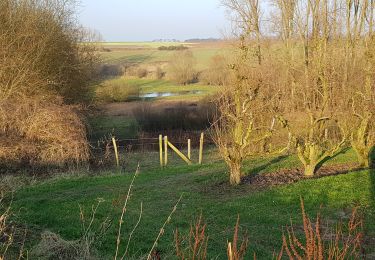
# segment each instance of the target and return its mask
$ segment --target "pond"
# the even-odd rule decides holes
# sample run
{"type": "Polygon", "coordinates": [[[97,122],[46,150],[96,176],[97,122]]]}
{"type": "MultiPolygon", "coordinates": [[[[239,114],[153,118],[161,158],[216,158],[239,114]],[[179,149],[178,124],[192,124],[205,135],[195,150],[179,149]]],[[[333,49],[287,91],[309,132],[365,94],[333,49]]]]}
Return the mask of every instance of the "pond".
{"type": "Polygon", "coordinates": [[[190,95],[194,95],[201,94],[204,92],[199,90],[195,90],[193,91],[188,91],[170,92],[156,92],[141,94],[140,93],[139,98],[147,99],[150,98],[155,98],[168,97],[177,96],[190,95]]]}

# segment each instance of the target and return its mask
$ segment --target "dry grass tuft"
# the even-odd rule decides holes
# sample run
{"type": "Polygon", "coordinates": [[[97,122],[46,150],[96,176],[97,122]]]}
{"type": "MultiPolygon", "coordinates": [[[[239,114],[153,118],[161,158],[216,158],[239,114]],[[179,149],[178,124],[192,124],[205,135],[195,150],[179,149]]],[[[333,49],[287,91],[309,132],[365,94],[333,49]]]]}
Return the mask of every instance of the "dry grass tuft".
{"type": "Polygon", "coordinates": [[[96,249],[97,244],[100,243],[106,233],[112,224],[112,219],[108,216],[103,220],[98,223],[97,220],[97,213],[100,206],[105,200],[98,198],[96,204],[92,204],[90,213],[85,212],[80,205],[80,218],[82,229],[82,233],[80,238],[76,240],[70,241],[63,239],[59,235],[49,231],[46,231],[41,234],[41,242],[32,249],[31,254],[33,258],[42,259],[75,259],[86,260],[101,259],[96,249]]]}
{"type": "Polygon", "coordinates": [[[52,232],[47,231],[42,233],[40,243],[34,247],[31,253],[31,256],[36,259],[54,259],[89,260],[98,259],[96,255],[91,252],[87,251],[85,244],[80,240],[76,241],[69,241],[65,240],[58,235],[52,232]]]}
{"type": "Polygon", "coordinates": [[[17,230],[17,228],[14,223],[11,219],[13,216],[10,205],[8,203],[4,203],[5,193],[0,189],[0,260],[11,259],[23,259],[24,255],[24,245],[26,233],[24,229],[22,232],[22,238],[20,232],[21,230],[17,230]]]}
{"type": "MultiPolygon", "coordinates": [[[[8,250],[8,249],[12,243],[13,237],[12,232],[9,232],[9,229],[7,221],[9,216],[9,208],[3,208],[2,205],[2,197],[1,197],[0,198],[0,260],[6,259],[5,258],[5,256],[8,250]]],[[[0,196],[3,196],[2,195],[2,194],[0,194],[0,196]]]]}
{"type": "Polygon", "coordinates": [[[43,166],[63,166],[67,164],[84,162],[88,160],[89,156],[89,149],[88,142],[86,138],[86,128],[81,119],[77,111],[76,107],[57,103],[37,102],[33,100],[28,100],[30,101],[17,107],[13,105],[7,106],[0,106],[1,111],[7,111],[2,115],[6,115],[5,120],[0,123],[1,128],[0,133],[0,162],[6,165],[43,166]]]}

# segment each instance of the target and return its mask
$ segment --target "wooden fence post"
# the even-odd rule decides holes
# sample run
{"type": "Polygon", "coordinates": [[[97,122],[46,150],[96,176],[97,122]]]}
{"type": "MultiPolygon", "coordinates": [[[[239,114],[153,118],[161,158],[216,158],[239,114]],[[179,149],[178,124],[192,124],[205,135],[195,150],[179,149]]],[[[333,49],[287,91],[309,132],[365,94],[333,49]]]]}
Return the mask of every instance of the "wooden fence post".
{"type": "Polygon", "coordinates": [[[159,148],[160,162],[160,166],[163,167],[163,144],[162,135],[159,135],[159,148]]]}
{"type": "Polygon", "coordinates": [[[175,147],[172,143],[168,142],[169,147],[180,156],[180,158],[184,160],[188,165],[191,165],[192,163],[188,158],[175,147]]]}
{"type": "Polygon", "coordinates": [[[202,164],[203,156],[203,151],[204,137],[204,133],[201,133],[200,139],[200,143],[199,156],[199,164],[202,164]]]}
{"type": "Polygon", "coordinates": [[[188,159],[191,160],[191,139],[188,139],[188,159]]]}
{"type": "Polygon", "coordinates": [[[164,166],[167,166],[168,160],[168,138],[166,135],[164,138],[164,154],[165,152],[164,156],[165,154],[164,161],[164,166]]]}
{"type": "Polygon", "coordinates": [[[228,242],[228,246],[227,250],[228,260],[233,260],[233,257],[232,246],[231,242],[228,242]]]}
{"type": "Polygon", "coordinates": [[[114,137],[112,137],[112,141],[114,148],[115,155],[116,159],[116,163],[117,167],[121,166],[119,164],[119,157],[117,145],[116,141],[114,137]]]}

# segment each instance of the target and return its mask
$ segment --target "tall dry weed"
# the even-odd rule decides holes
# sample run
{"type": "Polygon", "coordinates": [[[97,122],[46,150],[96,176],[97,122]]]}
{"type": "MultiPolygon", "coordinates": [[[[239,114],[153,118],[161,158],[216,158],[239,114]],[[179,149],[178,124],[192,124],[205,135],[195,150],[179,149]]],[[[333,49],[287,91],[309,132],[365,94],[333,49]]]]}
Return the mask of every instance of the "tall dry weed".
{"type": "Polygon", "coordinates": [[[177,228],[175,231],[175,240],[176,256],[181,260],[205,260],[207,257],[207,248],[209,236],[206,233],[207,225],[204,221],[201,214],[194,222],[190,224],[189,234],[185,236],[185,235],[181,234],[177,228]]]}
{"type": "Polygon", "coordinates": [[[2,199],[3,194],[0,194],[0,260],[1,260],[5,259],[7,252],[13,241],[13,236],[12,231],[9,226],[8,224],[8,220],[10,212],[10,208],[4,208],[2,203],[3,197],[2,199]]]}
{"type": "Polygon", "coordinates": [[[277,257],[277,259],[282,259],[284,255],[290,258],[288,259],[312,259],[316,260],[331,259],[357,259],[361,258],[362,242],[363,237],[362,228],[363,222],[358,210],[358,208],[353,208],[349,221],[346,225],[340,224],[335,229],[331,227],[323,229],[321,218],[319,212],[314,223],[306,213],[303,199],[301,199],[301,208],[303,223],[303,229],[304,237],[300,239],[293,225],[288,228],[282,238],[283,242],[281,251],[277,257]]]}
{"type": "Polygon", "coordinates": [[[240,260],[244,259],[245,255],[246,255],[249,244],[249,240],[247,232],[244,233],[241,238],[239,231],[240,233],[240,218],[238,215],[237,219],[236,224],[234,228],[234,232],[232,241],[227,243],[227,254],[228,260],[240,260]]]}

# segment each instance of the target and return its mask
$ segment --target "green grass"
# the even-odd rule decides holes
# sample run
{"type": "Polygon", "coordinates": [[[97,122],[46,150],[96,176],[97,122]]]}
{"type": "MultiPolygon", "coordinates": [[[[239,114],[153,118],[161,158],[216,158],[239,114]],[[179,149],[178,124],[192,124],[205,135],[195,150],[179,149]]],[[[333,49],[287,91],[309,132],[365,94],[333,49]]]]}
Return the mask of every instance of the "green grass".
{"type": "Polygon", "coordinates": [[[141,93],[143,94],[159,92],[163,93],[166,92],[177,93],[187,91],[200,91],[201,93],[195,95],[197,96],[205,96],[209,94],[213,94],[217,92],[219,88],[212,86],[198,84],[184,85],[180,85],[164,80],[160,80],[138,79],[124,79],[124,83],[125,82],[131,85],[138,85],[141,89],[141,93]]]}
{"type": "MultiPolygon", "coordinates": [[[[241,219],[241,229],[249,231],[250,239],[249,258],[255,251],[259,259],[270,259],[274,250],[280,250],[282,230],[292,220],[295,225],[301,225],[299,202],[300,196],[304,198],[307,211],[311,217],[315,215],[321,206],[322,217],[327,221],[336,221],[354,205],[360,205],[366,215],[365,224],[366,235],[375,237],[375,210],[375,172],[365,171],[354,172],[349,174],[302,181],[294,184],[272,188],[262,191],[255,191],[250,184],[231,188],[226,181],[225,167],[214,151],[209,150],[205,157],[206,163],[202,166],[186,166],[175,156],[171,156],[171,164],[164,170],[158,169],[158,153],[122,155],[124,161],[130,162],[126,173],[118,174],[110,173],[95,177],[84,177],[50,181],[45,183],[22,189],[14,195],[13,208],[22,222],[26,223],[33,237],[37,238],[40,232],[47,229],[60,234],[67,239],[77,239],[80,235],[79,204],[89,213],[91,205],[99,198],[106,200],[99,209],[96,219],[102,220],[108,215],[114,218],[114,225],[104,238],[103,244],[97,246],[100,252],[106,258],[113,256],[115,245],[117,220],[119,216],[121,207],[115,203],[119,197],[125,197],[137,159],[141,164],[141,172],[136,180],[128,210],[125,217],[125,233],[129,232],[136,221],[141,201],[144,209],[142,220],[131,244],[131,253],[138,256],[146,254],[157,235],[162,224],[181,195],[182,199],[158,246],[164,258],[173,253],[173,232],[177,226],[181,232],[187,232],[191,220],[199,214],[203,215],[208,225],[207,232],[209,236],[209,259],[224,259],[226,252],[226,241],[232,237],[234,224],[238,213],[241,219]]],[[[256,158],[249,160],[245,167],[246,172],[268,172],[280,168],[296,166],[296,158],[291,156],[275,164],[269,164],[273,158],[256,158]]],[[[349,151],[335,158],[331,164],[356,160],[353,153],[349,151]]],[[[127,241],[127,235],[122,240],[127,241]]]]}
{"type": "Polygon", "coordinates": [[[130,86],[139,87],[140,91],[140,94],[159,93],[169,93],[180,94],[167,97],[160,97],[152,99],[153,100],[157,99],[190,100],[196,100],[205,97],[205,96],[214,94],[219,91],[219,87],[204,85],[197,83],[198,84],[182,85],[178,85],[174,83],[164,80],[140,79],[136,78],[132,79],[126,78],[117,78],[105,81],[102,85],[114,85],[119,86],[123,85],[123,88],[127,88],[130,86]],[[182,92],[198,92],[196,93],[192,93],[186,94],[182,92]]]}

